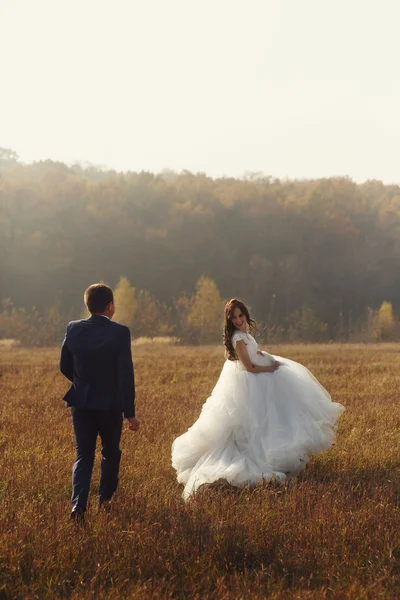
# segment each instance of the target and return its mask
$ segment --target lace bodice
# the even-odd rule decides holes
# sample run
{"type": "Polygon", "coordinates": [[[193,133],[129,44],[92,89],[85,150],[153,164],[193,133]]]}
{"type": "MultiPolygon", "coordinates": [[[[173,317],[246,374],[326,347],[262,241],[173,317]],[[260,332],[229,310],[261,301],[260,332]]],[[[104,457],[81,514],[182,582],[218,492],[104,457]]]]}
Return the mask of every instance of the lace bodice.
{"type": "Polygon", "coordinates": [[[261,366],[270,366],[274,360],[273,356],[263,351],[262,354],[258,354],[258,345],[256,341],[253,336],[248,333],[239,332],[235,332],[232,337],[232,344],[235,350],[238,341],[243,341],[246,345],[249,356],[252,363],[261,366]]]}

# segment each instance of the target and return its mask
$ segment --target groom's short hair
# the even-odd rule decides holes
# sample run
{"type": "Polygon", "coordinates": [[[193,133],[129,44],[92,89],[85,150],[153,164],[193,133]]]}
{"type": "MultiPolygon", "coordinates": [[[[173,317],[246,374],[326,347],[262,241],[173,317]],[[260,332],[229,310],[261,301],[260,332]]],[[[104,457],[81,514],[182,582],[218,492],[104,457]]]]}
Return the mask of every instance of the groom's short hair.
{"type": "Polygon", "coordinates": [[[114,298],[112,289],[108,286],[102,283],[97,283],[89,286],[85,291],[84,296],[84,300],[88,310],[91,313],[101,313],[105,311],[109,303],[114,302],[114,298]]]}

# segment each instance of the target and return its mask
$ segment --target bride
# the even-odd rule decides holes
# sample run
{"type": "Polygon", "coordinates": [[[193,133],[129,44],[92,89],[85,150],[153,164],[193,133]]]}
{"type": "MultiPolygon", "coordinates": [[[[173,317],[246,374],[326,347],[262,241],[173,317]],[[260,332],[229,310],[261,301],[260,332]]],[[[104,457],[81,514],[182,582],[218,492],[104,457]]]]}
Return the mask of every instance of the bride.
{"type": "Polygon", "coordinates": [[[222,479],[235,487],[273,479],[283,482],[297,475],[309,461],[308,453],[318,454],[332,445],[338,418],[345,409],[342,405],[331,401],[330,395],[304,366],[285,358],[276,357],[257,349],[257,342],[249,333],[256,327],[245,304],[235,298],[226,303],[224,314],[224,340],[226,360],[216,386],[202,408],[200,416],[188,431],[175,440],[172,447],[172,464],[177,472],[178,482],[184,484],[183,498],[187,500],[199,487],[222,479]]]}

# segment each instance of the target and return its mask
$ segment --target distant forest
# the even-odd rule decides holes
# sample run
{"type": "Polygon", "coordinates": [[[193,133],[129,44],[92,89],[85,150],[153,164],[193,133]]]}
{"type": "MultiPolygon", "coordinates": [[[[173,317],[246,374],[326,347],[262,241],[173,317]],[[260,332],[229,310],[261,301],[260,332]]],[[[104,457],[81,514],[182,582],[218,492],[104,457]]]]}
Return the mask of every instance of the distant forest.
{"type": "MultiPolygon", "coordinates": [[[[57,342],[68,319],[81,317],[83,307],[83,291],[89,284],[101,280],[115,287],[121,279],[136,292],[136,323],[140,322],[139,295],[143,305],[157,305],[160,327],[154,323],[140,332],[149,335],[166,333],[183,336],[182,314],[186,311],[186,339],[199,340],[199,334],[189,330],[188,313],[204,292],[199,281],[213,285],[219,312],[222,300],[235,296],[249,304],[263,331],[275,339],[309,338],[317,340],[362,338],[383,302],[390,303],[395,315],[400,313],[400,187],[373,180],[359,185],[344,177],[309,180],[281,180],[259,174],[252,174],[240,179],[228,178],[213,179],[202,173],[181,172],[141,173],[107,171],[91,166],[69,166],[51,160],[23,165],[13,151],[0,148],[0,337],[9,337],[24,319],[29,322],[31,341],[38,323],[58,322],[51,339],[40,338],[43,343],[57,342]]],[[[216,320],[215,340],[220,339],[220,321],[216,320]]],[[[202,341],[212,341],[213,335],[208,335],[202,341]]]]}

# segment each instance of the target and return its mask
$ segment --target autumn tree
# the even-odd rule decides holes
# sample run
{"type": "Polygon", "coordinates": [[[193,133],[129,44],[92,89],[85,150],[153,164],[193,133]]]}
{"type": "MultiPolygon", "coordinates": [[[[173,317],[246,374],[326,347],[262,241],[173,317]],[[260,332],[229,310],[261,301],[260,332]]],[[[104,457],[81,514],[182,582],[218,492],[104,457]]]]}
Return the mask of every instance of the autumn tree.
{"type": "Polygon", "coordinates": [[[214,280],[209,277],[201,276],[196,285],[196,292],[190,305],[188,317],[188,324],[195,333],[198,343],[209,343],[217,340],[221,338],[221,334],[223,322],[223,302],[218,288],[214,280]]]}
{"type": "Polygon", "coordinates": [[[14,164],[18,161],[18,154],[13,150],[6,148],[4,148],[0,147],[0,166],[8,166],[14,164]]]}
{"type": "Polygon", "coordinates": [[[300,309],[295,311],[290,315],[289,322],[289,338],[294,341],[307,341],[320,342],[327,339],[328,331],[328,327],[326,323],[322,322],[313,309],[307,305],[303,305],[300,309]]]}
{"type": "Polygon", "coordinates": [[[127,326],[132,330],[134,330],[137,312],[137,301],[135,289],[131,284],[127,277],[121,276],[114,292],[114,298],[116,310],[115,315],[115,320],[127,326]]]}
{"type": "Polygon", "coordinates": [[[164,303],[158,300],[147,290],[139,290],[136,296],[136,317],[133,330],[135,336],[155,337],[156,336],[169,336],[173,331],[173,326],[171,322],[171,308],[164,303]]]}
{"type": "Polygon", "coordinates": [[[40,328],[40,316],[38,312],[35,308],[27,309],[23,307],[16,307],[10,299],[5,299],[2,303],[2,309],[0,313],[0,338],[10,339],[14,339],[26,346],[31,346],[40,345],[41,341],[39,332],[40,328]]]}
{"type": "Polygon", "coordinates": [[[390,340],[395,338],[396,328],[396,321],[393,314],[393,310],[391,302],[384,301],[381,305],[379,309],[373,318],[373,334],[375,339],[381,341],[390,340]]]}

